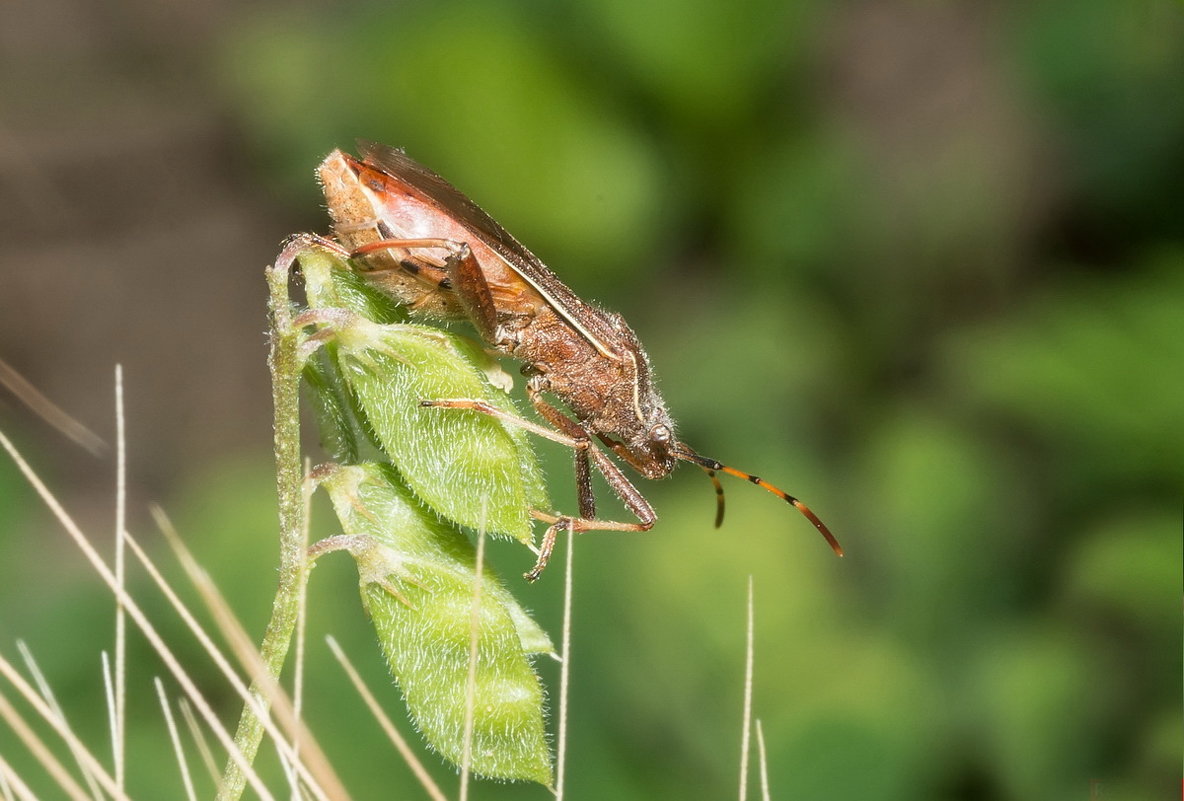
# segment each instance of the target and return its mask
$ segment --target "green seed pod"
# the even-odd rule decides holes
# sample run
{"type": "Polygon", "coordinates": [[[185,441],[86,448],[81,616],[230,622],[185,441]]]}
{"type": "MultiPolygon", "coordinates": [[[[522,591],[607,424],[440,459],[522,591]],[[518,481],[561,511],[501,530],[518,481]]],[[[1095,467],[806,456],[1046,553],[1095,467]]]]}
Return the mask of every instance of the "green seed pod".
{"type": "Polygon", "coordinates": [[[475,529],[482,525],[490,533],[507,535],[529,544],[533,539],[529,509],[547,505],[541,477],[524,431],[481,412],[421,407],[422,399],[480,399],[513,415],[519,414],[510,401],[466,357],[453,336],[427,327],[407,324],[379,326],[360,319],[337,332],[338,368],[378,442],[414,492],[431,507],[453,522],[475,529]]]}
{"type": "Polygon", "coordinates": [[[544,732],[543,691],[527,655],[556,653],[548,637],[486,567],[479,585],[475,582],[476,553],[466,537],[424,508],[400,482],[396,473],[385,465],[368,464],[321,469],[320,484],[328,491],[346,536],[333,546],[349,550],[358,564],[363,602],[368,610],[393,677],[401,688],[413,720],[428,743],[448,760],[459,765],[465,752],[464,736],[474,622],[478,634],[472,696],[471,768],[475,773],[494,778],[551,783],[551,759],[544,732]]]}
{"type": "Polygon", "coordinates": [[[389,319],[389,301],[358,281],[344,264],[322,253],[300,260],[305,273],[307,292],[312,308],[334,313],[328,347],[360,421],[420,499],[443,516],[470,529],[483,525],[490,534],[509,536],[526,543],[534,542],[529,509],[549,506],[541,474],[525,430],[477,411],[421,407],[422,400],[458,399],[481,400],[515,417],[522,415],[506,393],[510,379],[490,357],[468,339],[431,327],[412,324],[377,324],[373,319],[389,319]],[[342,308],[353,314],[338,314],[342,308]]]}
{"type": "Polygon", "coordinates": [[[349,267],[348,263],[330,253],[320,250],[308,249],[299,256],[299,262],[305,278],[305,288],[310,308],[329,308],[346,309],[377,323],[406,322],[409,318],[407,310],[392,299],[371,286],[349,267]]]}

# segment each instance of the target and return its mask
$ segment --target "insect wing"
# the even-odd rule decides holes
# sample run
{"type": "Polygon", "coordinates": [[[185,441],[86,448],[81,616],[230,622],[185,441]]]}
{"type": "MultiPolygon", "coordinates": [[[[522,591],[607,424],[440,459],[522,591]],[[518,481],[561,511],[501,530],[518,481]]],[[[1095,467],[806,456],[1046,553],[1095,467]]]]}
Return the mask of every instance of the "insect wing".
{"type": "Polygon", "coordinates": [[[371,141],[359,140],[357,144],[365,162],[399,179],[454,218],[496,250],[514,266],[529,263],[545,273],[551,273],[540,260],[470,199],[439,175],[410,158],[402,150],[371,141]]]}
{"type": "Polygon", "coordinates": [[[409,157],[402,150],[368,140],[358,140],[357,144],[365,162],[400,180],[442,211],[450,215],[489,246],[549,304],[604,354],[613,358],[619,358],[614,349],[604,344],[614,336],[597,313],[585,313],[586,304],[532,253],[475,203],[442,177],[409,157]]]}

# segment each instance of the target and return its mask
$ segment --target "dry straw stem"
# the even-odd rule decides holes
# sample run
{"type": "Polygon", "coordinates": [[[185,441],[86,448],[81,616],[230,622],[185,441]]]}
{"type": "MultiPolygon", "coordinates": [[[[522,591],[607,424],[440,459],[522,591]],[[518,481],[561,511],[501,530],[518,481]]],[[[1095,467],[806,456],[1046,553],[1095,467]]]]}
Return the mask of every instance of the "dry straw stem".
{"type": "MultiPolygon", "coordinates": [[[[120,789],[125,787],[126,769],[126,614],[121,601],[116,601],[115,627],[114,706],[110,711],[112,715],[114,761],[116,782],[120,789]]],[[[115,399],[117,442],[115,549],[114,566],[115,580],[121,589],[125,588],[126,575],[124,533],[126,528],[126,448],[123,375],[122,366],[117,364],[115,368],[115,399]]]]}
{"type": "MultiPolygon", "coordinates": [[[[122,760],[120,753],[120,721],[118,717],[118,705],[116,699],[116,692],[114,674],[109,653],[105,649],[101,654],[101,668],[113,761],[118,772],[119,764],[122,760]]],[[[123,785],[117,778],[117,782],[122,790],[123,785]]]]}
{"type": "Polygon", "coordinates": [[[565,581],[561,649],[560,684],[558,722],[558,734],[556,772],[556,801],[563,801],[565,791],[568,715],[568,703],[570,684],[573,576],[574,544],[576,537],[569,534],[566,545],[565,581]]]}
{"type": "Polygon", "coordinates": [[[65,793],[74,801],[87,801],[87,795],[28,723],[2,693],[0,693],[0,715],[14,732],[19,740],[24,743],[37,760],[46,770],[65,793]]]}
{"type": "Polygon", "coordinates": [[[32,411],[68,438],[78,444],[93,455],[101,455],[106,449],[106,443],[99,437],[51,401],[10,365],[0,359],[0,384],[6,388],[32,411]]]}
{"type": "Polygon", "coordinates": [[[767,756],[762,724],[759,718],[755,721],[758,749],[759,771],[761,786],[761,795],[762,801],[770,801],[767,756]]]}
{"type": "Polygon", "coordinates": [[[220,788],[221,776],[208,741],[195,716],[191,706],[186,699],[182,697],[178,701],[178,705],[190,734],[193,739],[208,775],[216,788],[220,788]]]}
{"type": "Polygon", "coordinates": [[[55,727],[60,724],[59,733],[70,749],[87,783],[92,795],[96,798],[100,797],[98,783],[89,764],[94,761],[86,747],[77,737],[70,726],[64,712],[58,703],[48,682],[27,645],[23,640],[17,640],[17,647],[28,672],[35,682],[39,694],[56,722],[55,727]]]}
{"type": "Polygon", "coordinates": [[[433,801],[447,801],[446,797],[384,711],[340,646],[334,638],[326,637],[327,644],[366,706],[433,801]]]}
{"type": "Polygon", "coordinates": [[[28,786],[5,759],[0,754],[0,789],[3,789],[6,801],[12,798],[10,791],[14,790],[22,801],[37,801],[36,797],[28,786]]]}
{"type": "MultiPolygon", "coordinates": [[[[212,714],[204,700],[144,616],[142,611],[56,500],[4,435],[0,433],[0,444],[10,453],[17,465],[78,544],[115,596],[166,663],[223,744],[228,746],[232,760],[243,760],[242,754],[234,751],[228,735],[212,714]]],[[[74,737],[60,711],[39,697],[6,661],[0,660],[0,671],[29,701],[67,743],[89,781],[94,777],[109,795],[118,799],[126,798],[118,778],[109,776],[81,742],[74,737]]],[[[143,550],[124,530],[122,536],[175,609],[238,692],[249,701],[249,693],[212,641],[180,601],[143,550]]],[[[6,717],[65,792],[72,798],[87,796],[40,742],[16,712],[4,701],[0,706],[0,713],[6,717]]],[[[323,770],[319,778],[298,762],[295,768],[316,797],[343,799],[348,797],[318,748],[308,737],[306,745],[323,770]],[[318,778],[333,789],[331,797],[318,787],[318,778]]],[[[183,562],[229,635],[238,634],[238,639],[251,646],[224,604],[219,605],[220,597],[201,581],[204,576],[174,536],[173,545],[178,548],[183,562]]],[[[119,726],[114,682],[109,662],[104,652],[104,673],[114,738],[119,726]]],[[[283,754],[294,762],[295,753],[271,722],[264,723],[283,754]]],[[[246,770],[243,775],[261,797],[271,798],[253,771],[246,770]]],[[[184,710],[207,761],[210,757],[187,705],[184,710]]],[[[259,662],[258,655],[253,653],[243,660],[259,662]]],[[[42,694],[51,698],[47,688],[42,694]]],[[[32,659],[25,650],[27,662],[32,659]]]]}
{"type": "Polygon", "coordinates": [[[226,747],[231,759],[245,775],[246,782],[264,799],[273,798],[228,734],[193,681],[135,601],[116,581],[113,573],[78,526],[8,438],[0,432],[0,446],[5,450],[99,575],[119,602],[123,604],[129,616],[167,667],[220,742],[226,747]]]}
{"type": "Polygon", "coordinates": [[[154,683],[161,706],[162,712],[178,763],[178,767],[186,790],[186,797],[191,801],[196,801],[196,796],[189,767],[176,723],[163,683],[159,677],[154,677],[154,683]]]}
{"type": "MultiPolygon", "coordinates": [[[[293,704],[279,685],[268,677],[260,656],[206,572],[199,567],[170,522],[159,507],[153,507],[153,514],[191,582],[195,587],[240,661],[254,680],[254,686],[265,688],[269,699],[274,703],[277,716],[288,731],[293,741],[303,745],[305,757],[300,759],[296,746],[290,743],[268,715],[261,716],[261,725],[275,742],[286,762],[291,764],[317,798],[347,798],[345,790],[316,741],[296,716],[293,704]]],[[[253,696],[208,635],[168,585],[142,548],[129,536],[128,541],[137,557],[182,619],[241,697],[250,700],[253,696]]]]}
{"type": "Polygon", "coordinates": [[[750,574],[747,586],[747,618],[746,655],[741,743],[739,793],[739,801],[746,801],[748,779],[751,723],[754,662],[754,619],[753,580],[750,574]]]}

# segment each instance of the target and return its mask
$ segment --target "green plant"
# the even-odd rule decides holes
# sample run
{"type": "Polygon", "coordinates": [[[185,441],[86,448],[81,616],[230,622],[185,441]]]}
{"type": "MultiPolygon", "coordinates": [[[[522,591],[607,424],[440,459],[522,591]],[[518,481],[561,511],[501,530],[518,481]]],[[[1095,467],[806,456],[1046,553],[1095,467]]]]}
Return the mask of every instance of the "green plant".
{"type": "MultiPolygon", "coordinates": [[[[551,756],[545,737],[542,687],[529,661],[534,655],[556,653],[551,641],[483,563],[461,528],[512,538],[531,546],[530,510],[547,503],[541,475],[523,430],[484,414],[421,408],[423,398],[476,398],[517,417],[498,366],[473,343],[450,332],[405,322],[399,309],[361,283],[341,259],[299,237],[288,246],[270,272],[277,473],[283,538],[281,581],[261,651],[271,677],[279,679],[313,559],[334,550],[347,551],[357,562],[363,604],[415,723],[427,743],[452,762],[489,777],[552,783],[551,756]],[[305,375],[321,420],[324,442],[337,461],[314,469],[309,481],[328,491],[344,533],[307,546],[304,521],[304,479],[300,462],[298,384],[305,375]],[[294,308],[288,297],[289,269],[297,260],[305,281],[307,308],[294,308]]],[[[243,753],[253,757],[263,734],[255,710],[246,706],[236,740],[243,753]]],[[[235,799],[244,787],[241,770],[231,762],[221,796],[235,799]]]]}

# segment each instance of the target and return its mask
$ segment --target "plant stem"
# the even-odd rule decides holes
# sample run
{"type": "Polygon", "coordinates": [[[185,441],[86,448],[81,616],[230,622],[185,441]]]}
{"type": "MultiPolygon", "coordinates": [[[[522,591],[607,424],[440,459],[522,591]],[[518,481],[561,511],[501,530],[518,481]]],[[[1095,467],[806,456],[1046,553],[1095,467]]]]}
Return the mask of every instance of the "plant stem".
{"type": "MultiPolygon", "coordinates": [[[[304,519],[303,476],[300,454],[299,391],[301,366],[297,351],[300,335],[292,324],[288,290],[290,268],[295,256],[307,244],[297,240],[285,247],[273,267],[267,271],[271,325],[271,346],[269,361],[272,382],[274,413],[274,442],[280,526],[280,557],[279,584],[273,604],[272,614],[260,647],[261,658],[272,682],[277,682],[282,671],[299,614],[300,597],[304,590],[307,568],[304,519]]],[[[235,736],[235,744],[249,765],[254,761],[263,735],[262,722],[248,703],[243,710],[235,736]]],[[[245,776],[232,759],[226,766],[217,799],[221,801],[238,801],[245,787],[245,776]]],[[[261,682],[252,682],[251,692],[262,710],[268,709],[269,700],[261,682]]]]}

